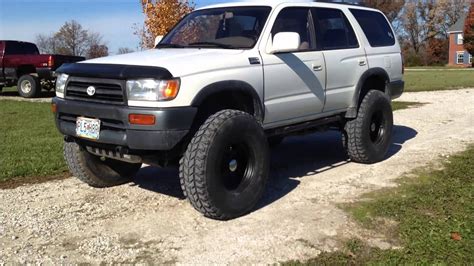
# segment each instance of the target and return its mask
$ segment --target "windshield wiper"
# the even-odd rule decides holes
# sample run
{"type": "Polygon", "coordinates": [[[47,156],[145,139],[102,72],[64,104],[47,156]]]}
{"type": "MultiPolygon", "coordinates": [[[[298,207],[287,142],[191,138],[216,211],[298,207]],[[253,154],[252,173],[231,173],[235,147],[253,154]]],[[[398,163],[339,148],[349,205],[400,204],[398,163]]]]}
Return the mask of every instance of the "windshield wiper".
{"type": "Polygon", "coordinates": [[[214,42],[196,42],[188,44],[190,46],[206,46],[217,47],[227,49],[235,49],[239,48],[231,45],[214,42]]]}
{"type": "Polygon", "coordinates": [[[158,48],[183,48],[187,47],[179,44],[163,43],[165,44],[159,44],[155,47],[158,48]]]}

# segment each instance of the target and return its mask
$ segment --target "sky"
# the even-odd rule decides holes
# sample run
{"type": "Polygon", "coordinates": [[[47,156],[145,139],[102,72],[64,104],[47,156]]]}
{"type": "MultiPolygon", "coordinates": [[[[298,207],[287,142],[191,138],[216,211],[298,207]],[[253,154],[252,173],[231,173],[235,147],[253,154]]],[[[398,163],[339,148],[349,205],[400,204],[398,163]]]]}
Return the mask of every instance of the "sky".
{"type": "MultiPolygon", "coordinates": [[[[0,40],[18,40],[34,42],[37,34],[49,34],[57,31],[65,22],[73,19],[77,21],[86,29],[102,34],[109,48],[109,53],[114,54],[120,47],[124,47],[137,50],[139,41],[137,36],[133,35],[134,29],[134,25],[143,25],[144,17],[141,8],[140,0],[0,0],[0,40]]],[[[228,2],[228,0],[195,0],[194,3],[199,7],[215,3],[228,2]]]]}

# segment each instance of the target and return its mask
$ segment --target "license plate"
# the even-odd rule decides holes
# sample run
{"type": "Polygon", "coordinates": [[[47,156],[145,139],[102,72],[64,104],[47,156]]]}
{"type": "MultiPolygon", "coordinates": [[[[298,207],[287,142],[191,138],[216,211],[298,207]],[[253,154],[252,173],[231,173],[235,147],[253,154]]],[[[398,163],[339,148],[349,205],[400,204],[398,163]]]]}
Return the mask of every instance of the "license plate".
{"type": "Polygon", "coordinates": [[[93,119],[81,117],[78,117],[76,121],[76,135],[79,137],[95,140],[98,140],[100,135],[100,120],[98,119],[93,119]]]}

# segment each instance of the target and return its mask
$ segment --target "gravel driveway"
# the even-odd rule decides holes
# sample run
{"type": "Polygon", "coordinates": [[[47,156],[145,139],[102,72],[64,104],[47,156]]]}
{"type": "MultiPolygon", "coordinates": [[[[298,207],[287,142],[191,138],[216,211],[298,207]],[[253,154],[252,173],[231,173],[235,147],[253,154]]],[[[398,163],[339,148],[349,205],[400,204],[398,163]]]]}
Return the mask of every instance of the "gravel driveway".
{"type": "Polygon", "coordinates": [[[389,249],[389,244],[374,232],[368,232],[358,227],[345,212],[335,206],[339,203],[354,201],[364,192],[394,185],[393,180],[401,175],[418,167],[422,167],[439,158],[462,150],[470,143],[474,143],[474,89],[453,91],[410,93],[405,94],[401,100],[427,103],[421,107],[395,112],[395,135],[389,158],[381,163],[370,165],[362,165],[348,162],[342,151],[339,134],[333,132],[290,138],[272,152],[272,167],[270,184],[264,199],[256,211],[244,217],[226,222],[220,222],[207,219],[198,214],[184,199],[179,187],[176,170],[170,169],[143,168],[134,183],[108,189],[93,189],[72,178],[0,191],[0,264],[9,262],[76,263],[84,262],[97,264],[101,262],[132,263],[173,263],[196,264],[225,263],[272,263],[294,259],[306,259],[322,252],[339,249],[342,240],[356,236],[365,238],[370,244],[389,249]]]}

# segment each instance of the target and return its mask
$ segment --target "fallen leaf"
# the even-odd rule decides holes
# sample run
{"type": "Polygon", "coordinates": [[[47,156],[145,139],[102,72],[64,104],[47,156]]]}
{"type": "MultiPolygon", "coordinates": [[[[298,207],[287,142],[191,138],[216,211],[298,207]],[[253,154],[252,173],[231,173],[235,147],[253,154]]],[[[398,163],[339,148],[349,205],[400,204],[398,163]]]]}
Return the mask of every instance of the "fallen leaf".
{"type": "Polygon", "coordinates": [[[451,232],[451,239],[456,241],[460,241],[462,238],[462,237],[459,232],[451,232]]]}

